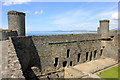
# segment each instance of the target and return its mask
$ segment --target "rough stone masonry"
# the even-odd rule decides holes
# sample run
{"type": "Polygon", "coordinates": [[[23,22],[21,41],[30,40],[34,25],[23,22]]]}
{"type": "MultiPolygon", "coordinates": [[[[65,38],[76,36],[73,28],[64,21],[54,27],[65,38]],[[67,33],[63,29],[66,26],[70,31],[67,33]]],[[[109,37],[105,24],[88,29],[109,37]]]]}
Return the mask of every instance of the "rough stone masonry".
{"type": "Polygon", "coordinates": [[[42,35],[36,36],[25,36],[25,13],[21,12],[13,11],[9,11],[8,14],[8,23],[9,29],[5,30],[5,29],[0,30],[0,48],[1,50],[0,55],[0,59],[2,59],[1,63],[0,61],[1,78],[22,78],[28,80],[37,80],[41,78],[47,78],[45,79],[56,78],[64,78],[64,71],[66,67],[72,67],[76,65],[85,63],[96,60],[102,58],[110,58],[116,60],[114,61],[118,61],[118,55],[120,50],[119,46],[120,42],[119,43],[120,38],[120,34],[116,32],[113,32],[109,31],[109,20],[100,20],[100,24],[98,29],[98,33],[77,34],[55,35],[51,35],[41,36],[42,35]]]}

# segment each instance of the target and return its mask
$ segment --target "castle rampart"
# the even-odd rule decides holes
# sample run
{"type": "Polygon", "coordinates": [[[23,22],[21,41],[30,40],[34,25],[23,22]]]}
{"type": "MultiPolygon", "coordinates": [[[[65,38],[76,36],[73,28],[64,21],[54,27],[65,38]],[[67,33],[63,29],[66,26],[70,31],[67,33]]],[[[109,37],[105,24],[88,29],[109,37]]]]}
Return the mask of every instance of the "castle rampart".
{"type": "Polygon", "coordinates": [[[61,69],[61,68],[75,66],[75,65],[80,64],[104,57],[109,57],[114,59],[117,60],[117,55],[118,57],[117,50],[118,52],[117,38],[116,40],[117,36],[116,34],[107,34],[109,35],[105,38],[101,38],[101,34],[72,34],[68,35],[62,35],[44,36],[40,36],[22,37],[12,37],[12,40],[17,54],[21,56],[19,56],[24,72],[28,67],[38,67],[39,71],[40,71],[41,75],[53,72],[54,71],[61,69]],[[27,57],[27,61],[26,59],[27,57]],[[40,57],[37,57],[38,56],[40,57]]]}
{"type": "MultiPolygon", "coordinates": [[[[37,78],[50,78],[48,77],[57,78],[64,78],[64,71],[66,67],[72,67],[76,65],[85,63],[100,59],[109,58],[113,59],[117,62],[119,60],[118,55],[120,51],[119,44],[120,46],[119,38],[120,40],[120,34],[115,32],[110,32],[109,29],[109,20],[101,20],[100,22],[100,26],[98,29],[98,33],[77,34],[54,35],[50,35],[40,36],[42,35],[34,36],[24,36],[25,34],[25,13],[14,11],[9,11],[8,14],[8,19],[9,29],[5,30],[0,30],[1,37],[0,42],[0,48],[4,50],[0,53],[2,54],[2,59],[4,59],[4,63],[0,64],[0,66],[3,65],[8,68],[3,68],[3,74],[2,72],[3,78],[24,78],[27,80],[33,80],[33,79],[37,80],[37,78]]],[[[99,69],[95,69],[97,70],[101,69],[97,67],[99,69]]],[[[91,71],[94,72],[96,71],[91,71]]]]}

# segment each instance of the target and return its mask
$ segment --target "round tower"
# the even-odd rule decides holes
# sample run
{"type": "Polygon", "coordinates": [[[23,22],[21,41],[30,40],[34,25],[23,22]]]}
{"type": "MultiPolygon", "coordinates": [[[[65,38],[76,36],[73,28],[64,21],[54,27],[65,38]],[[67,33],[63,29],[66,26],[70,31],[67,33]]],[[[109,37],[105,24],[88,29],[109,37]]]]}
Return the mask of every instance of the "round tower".
{"type": "Polygon", "coordinates": [[[109,20],[100,20],[100,33],[108,33],[109,31],[109,20]]]}
{"type": "Polygon", "coordinates": [[[11,30],[17,30],[18,34],[18,36],[25,36],[25,13],[21,12],[13,11],[9,11],[8,14],[8,28],[11,30]]]}

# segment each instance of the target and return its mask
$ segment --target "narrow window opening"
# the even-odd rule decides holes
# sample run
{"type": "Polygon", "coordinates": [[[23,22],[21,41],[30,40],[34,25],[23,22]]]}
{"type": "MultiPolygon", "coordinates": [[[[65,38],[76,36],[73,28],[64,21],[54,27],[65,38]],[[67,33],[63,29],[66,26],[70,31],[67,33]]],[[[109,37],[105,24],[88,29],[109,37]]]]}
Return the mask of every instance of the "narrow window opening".
{"type": "Polygon", "coordinates": [[[92,59],[92,51],[90,54],[90,62],[92,59]]]}
{"type": "Polygon", "coordinates": [[[86,52],[86,62],[88,59],[88,53],[90,52],[86,52]]]}
{"type": "Polygon", "coordinates": [[[72,61],[70,61],[70,66],[72,66],[72,61]]]}
{"type": "Polygon", "coordinates": [[[67,61],[64,61],[63,63],[63,67],[66,67],[67,63],[67,61]]]}
{"type": "Polygon", "coordinates": [[[68,49],[67,52],[67,59],[69,57],[70,49],[68,49]]]}
{"type": "Polygon", "coordinates": [[[102,47],[105,48],[105,46],[102,47]]]}
{"type": "Polygon", "coordinates": [[[81,61],[80,60],[80,52],[78,55],[77,62],[81,61]]]}
{"type": "Polygon", "coordinates": [[[103,49],[101,49],[100,54],[101,57],[103,53],[103,49]]]}
{"type": "Polygon", "coordinates": [[[94,53],[94,58],[96,58],[97,50],[95,50],[94,53]]]}
{"type": "Polygon", "coordinates": [[[54,67],[57,67],[58,63],[58,58],[55,58],[54,67]]]}

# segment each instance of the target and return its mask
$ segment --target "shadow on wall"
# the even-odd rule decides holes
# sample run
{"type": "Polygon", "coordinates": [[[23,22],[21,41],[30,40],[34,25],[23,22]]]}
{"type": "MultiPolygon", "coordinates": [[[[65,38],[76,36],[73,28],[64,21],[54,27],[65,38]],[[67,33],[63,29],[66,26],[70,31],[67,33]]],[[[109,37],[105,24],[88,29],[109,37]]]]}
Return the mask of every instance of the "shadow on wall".
{"type": "Polygon", "coordinates": [[[23,74],[26,79],[27,80],[33,80],[33,79],[37,80],[37,78],[35,74],[32,69],[32,67],[36,67],[40,72],[41,70],[41,65],[40,58],[37,51],[35,46],[31,38],[12,38],[14,46],[15,47],[16,53],[18,57],[22,68],[23,74]]]}

